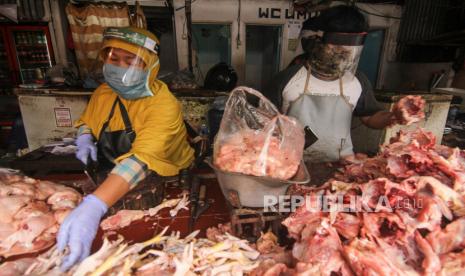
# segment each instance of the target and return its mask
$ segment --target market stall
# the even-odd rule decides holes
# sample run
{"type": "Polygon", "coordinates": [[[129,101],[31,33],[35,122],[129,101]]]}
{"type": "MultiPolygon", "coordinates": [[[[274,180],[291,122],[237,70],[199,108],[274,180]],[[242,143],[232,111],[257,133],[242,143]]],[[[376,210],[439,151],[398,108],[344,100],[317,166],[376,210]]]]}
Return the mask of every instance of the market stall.
{"type": "MultiPolygon", "coordinates": [[[[0,26],[3,53],[12,53],[1,63],[11,67],[13,90],[18,101],[29,152],[8,161],[5,168],[0,168],[0,275],[171,275],[180,276],[249,275],[254,276],[329,275],[464,275],[465,269],[465,124],[460,121],[460,107],[446,91],[458,92],[453,88],[433,89],[447,85],[445,66],[465,55],[459,45],[421,48],[439,41],[413,35],[425,31],[414,18],[427,18],[429,30],[439,31],[438,16],[463,19],[443,8],[454,1],[444,1],[437,8],[430,0],[422,4],[399,0],[388,4],[370,0],[344,5],[330,1],[240,1],[177,0],[171,1],[43,1],[48,10],[37,26],[25,21],[17,26],[0,26]],[[419,64],[403,65],[404,60],[421,60],[419,64]]],[[[22,0],[18,8],[33,10],[34,2],[22,0]]],[[[1,68],[0,81],[6,85],[6,68],[1,68]]]]}

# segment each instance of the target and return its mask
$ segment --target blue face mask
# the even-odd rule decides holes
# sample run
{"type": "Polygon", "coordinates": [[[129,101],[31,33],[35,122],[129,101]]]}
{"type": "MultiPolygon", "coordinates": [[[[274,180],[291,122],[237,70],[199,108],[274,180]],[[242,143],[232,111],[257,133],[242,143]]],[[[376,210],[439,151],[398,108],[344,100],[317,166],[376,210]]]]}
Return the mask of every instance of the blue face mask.
{"type": "Polygon", "coordinates": [[[111,64],[105,63],[103,67],[103,74],[106,81],[109,86],[124,99],[131,100],[139,99],[139,98],[151,96],[153,95],[151,91],[147,89],[146,84],[148,76],[148,71],[136,68],[130,68],[130,69],[117,66],[111,64]]]}

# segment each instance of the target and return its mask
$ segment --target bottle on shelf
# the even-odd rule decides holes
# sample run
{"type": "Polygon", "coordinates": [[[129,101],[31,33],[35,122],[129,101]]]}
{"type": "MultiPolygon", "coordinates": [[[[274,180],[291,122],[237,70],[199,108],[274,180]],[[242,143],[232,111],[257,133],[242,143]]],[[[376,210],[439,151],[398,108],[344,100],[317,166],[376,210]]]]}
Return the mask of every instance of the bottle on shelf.
{"type": "Polygon", "coordinates": [[[27,38],[25,33],[21,33],[21,44],[27,44],[27,38]]]}

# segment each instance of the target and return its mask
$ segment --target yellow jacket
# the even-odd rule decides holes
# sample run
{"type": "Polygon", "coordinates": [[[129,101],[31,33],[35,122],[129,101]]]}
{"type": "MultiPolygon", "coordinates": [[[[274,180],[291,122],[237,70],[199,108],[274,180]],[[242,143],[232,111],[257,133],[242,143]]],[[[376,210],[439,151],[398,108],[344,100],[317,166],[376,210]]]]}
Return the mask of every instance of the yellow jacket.
{"type": "MultiPolygon", "coordinates": [[[[152,84],[152,89],[153,96],[134,100],[126,100],[120,97],[121,101],[127,110],[131,123],[136,134],[136,137],[129,152],[117,158],[117,162],[133,155],[146,164],[152,170],[163,176],[169,176],[176,175],[180,169],[187,168],[193,160],[193,149],[188,145],[187,134],[183,120],[181,106],[177,100],[170,92],[165,83],[155,79],[152,84]]],[[[92,131],[93,136],[99,138],[102,126],[108,118],[111,108],[117,96],[107,84],[103,84],[95,90],[85,111],[75,125],[77,128],[85,123],[92,131]]],[[[124,125],[118,105],[109,124],[110,131],[124,130],[124,125]]]]}

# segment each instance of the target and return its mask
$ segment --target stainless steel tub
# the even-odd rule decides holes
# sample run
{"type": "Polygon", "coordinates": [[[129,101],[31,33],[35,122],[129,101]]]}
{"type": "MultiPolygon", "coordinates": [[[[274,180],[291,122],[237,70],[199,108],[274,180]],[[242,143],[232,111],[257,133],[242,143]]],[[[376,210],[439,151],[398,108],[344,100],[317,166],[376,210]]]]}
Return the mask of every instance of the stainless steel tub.
{"type": "Polygon", "coordinates": [[[304,162],[302,161],[295,176],[289,180],[280,180],[268,177],[261,177],[223,171],[216,167],[210,159],[205,160],[215,172],[220,186],[225,197],[234,207],[264,207],[264,196],[274,196],[285,195],[287,188],[292,184],[306,184],[310,182],[310,176],[304,162]]]}

